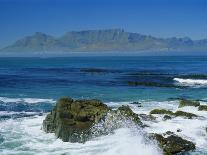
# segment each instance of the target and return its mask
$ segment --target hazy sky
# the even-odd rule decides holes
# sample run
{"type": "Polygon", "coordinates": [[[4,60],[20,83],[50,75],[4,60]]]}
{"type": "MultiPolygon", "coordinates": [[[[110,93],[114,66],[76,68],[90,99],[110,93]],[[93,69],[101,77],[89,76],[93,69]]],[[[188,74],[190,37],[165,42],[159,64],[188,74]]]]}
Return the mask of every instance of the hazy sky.
{"type": "Polygon", "coordinates": [[[24,36],[33,34],[35,32],[44,32],[53,35],[59,36],[64,34],[65,32],[73,30],[97,29],[118,28],[122,28],[126,31],[137,32],[144,34],[148,34],[159,37],[169,37],[173,36],[180,37],[188,36],[195,39],[207,38],[207,0],[0,0],[0,47],[5,46],[24,36]]]}

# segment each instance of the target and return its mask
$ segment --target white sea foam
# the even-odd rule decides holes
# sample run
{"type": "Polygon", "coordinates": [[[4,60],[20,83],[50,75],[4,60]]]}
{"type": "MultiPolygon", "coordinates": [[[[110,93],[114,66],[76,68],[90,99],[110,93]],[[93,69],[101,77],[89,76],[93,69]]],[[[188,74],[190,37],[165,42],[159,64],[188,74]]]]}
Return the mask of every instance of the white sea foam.
{"type": "MultiPolygon", "coordinates": [[[[148,114],[149,114],[150,111],[156,107],[156,108],[160,108],[172,110],[174,112],[178,110],[179,110],[192,113],[202,117],[192,119],[188,119],[181,117],[176,117],[169,120],[163,120],[163,116],[161,115],[156,115],[157,118],[155,122],[151,122],[145,121],[145,122],[149,127],[145,128],[145,131],[149,133],[160,133],[160,134],[164,133],[168,131],[171,131],[180,136],[195,143],[197,148],[197,151],[201,150],[201,151],[206,153],[207,155],[207,135],[206,131],[207,123],[207,115],[206,111],[198,111],[198,107],[194,107],[190,106],[188,107],[178,108],[179,102],[180,101],[168,101],[158,102],[156,101],[155,103],[151,102],[150,106],[147,107],[149,108],[144,108],[140,110],[138,109],[140,108],[135,108],[135,112],[138,113],[142,112],[148,114]],[[181,132],[177,132],[177,128],[181,130],[181,132]]],[[[200,103],[206,105],[207,103],[206,102],[202,102],[200,103]]],[[[145,105],[145,103],[142,104],[145,105]]],[[[148,104],[147,102],[146,105],[148,104]]]]}
{"type": "MultiPolygon", "coordinates": [[[[59,139],[55,138],[54,134],[48,134],[44,133],[41,129],[42,122],[45,116],[33,116],[35,117],[24,118],[13,120],[7,120],[0,123],[0,132],[4,139],[3,143],[0,142],[0,154],[6,155],[9,154],[30,154],[45,155],[49,154],[54,155],[59,154],[82,155],[129,155],[127,154],[138,155],[142,154],[145,155],[158,155],[162,154],[155,144],[149,143],[146,140],[144,135],[139,131],[135,130],[129,126],[116,130],[114,134],[99,137],[85,143],[84,144],[76,143],[63,142],[59,139]]],[[[200,155],[207,153],[207,135],[206,131],[207,119],[207,115],[206,111],[198,111],[198,107],[188,107],[178,108],[179,101],[165,101],[161,102],[157,101],[142,101],[142,107],[138,107],[135,105],[130,105],[128,101],[128,103],[131,107],[136,113],[144,113],[149,114],[150,111],[155,108],[161,108],[168,109],[174,111],[180,110],[193,113],[203,117],[194,119],[188,119],[180,117],[173,118],[169,120],[164,121],[162,115],[156,115],[156,122],[142,121],[149,126],[144,129],[144,132],[149,133],[164,133],[167,131],[171,131],[184,138],[191,141],[196,143],[196,153],[200,155]],[[181,129],[181,132],[177,132],[177,129],[181,129]],[[197,151],[201,151],[199,154],[197,151]]],[[[127,102],[113,102],[113,106],[127,104],[127,102]]],[[[207,104],[206,102],[201,102],[201,104],[207,104]]]]}
{"type": "Polygon", "coordinates": [[[51,99],[47,99],[35,98],[12,98],[4,97],[0,97],[0,101],[4,102],[5,103],[30,103],[28,104],[37,103],[55,103],[55,100],[51,99]]]}
{"type": "Polygon", "coordinates": [[[96,138],[83,144],[81,143],[75,143],[63,142],[59,139],[55,138],[54,134],[48,134],[44,133],[41,129],[41,125],[43,120],[45,116],[38,116],[36,117],[20,119],[15,121],[13,120],[9,120],[5,121],[0,124],[0,133],[3,133],[5,139],[3,143],[0,143],[0,151],[2,155],[13,154],[22,154],[53,155],[59,154],[80,155],[129,155],[127,154],[134,155],[141,155],[139,154],[148,155],[160,155],[162,154],[160,150],[155,143],[146,143],[144,136],[137,132],[128,128],[121,128],[115,131],[115,133],[113,134],[96,138]]]}
{"type": "Polygon", "coordinates": [[[207,80],[201,79],[186,79],[178,78],[174,78],[173,80],[179,83],[184,86],[207,86],[207,80]]]}

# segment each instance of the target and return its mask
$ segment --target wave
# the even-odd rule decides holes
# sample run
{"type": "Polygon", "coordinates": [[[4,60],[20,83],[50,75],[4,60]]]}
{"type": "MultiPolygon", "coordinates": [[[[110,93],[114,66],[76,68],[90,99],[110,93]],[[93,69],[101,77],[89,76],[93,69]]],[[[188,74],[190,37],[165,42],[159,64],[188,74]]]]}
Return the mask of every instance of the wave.
{"type": "Polygon", "coordinates": [[[4,97],[0,97],[0,101],[6,103],[27,103],[31,104],[42,103],[55,103],[55,100],[51,99],[34,98],[12,98],[4,97]]]}
{"type": "Polygon", "coordinates": [[[207,86],[207,80],[201,79],[188,79],[178,78],[174,78],[173,80],[184,86],[207,86]]]}
{"type": "Polygon", "coordinates": [[[63,142],[55,137],[54,134],[46,134],[41,130],[42,122],[45,116],[38,116],[34,117],[15,120],[9,120],[5,121],[0,124],[0,132],[3,133],[3,143],[0,143],[0,148],[4,148],[2,154],[47,154],[56,155],[56,154],[75,155],[125,155],[129,154],[134,155],[141,155],[139,154],[148,155],[161,155],[162,153],[156,144],[147,142],[144,136],[139,131],[128,128],[122,128],[118,129],[112,134],[107,135],[99,137],[85,143],[77,143],[63,142]]]}

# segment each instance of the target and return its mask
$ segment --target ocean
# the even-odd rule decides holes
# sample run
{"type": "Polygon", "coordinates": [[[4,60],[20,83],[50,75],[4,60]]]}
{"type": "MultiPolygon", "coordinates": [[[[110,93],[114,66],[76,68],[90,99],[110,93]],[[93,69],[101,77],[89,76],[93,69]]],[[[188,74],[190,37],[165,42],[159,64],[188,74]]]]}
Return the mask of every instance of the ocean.
{"type": "Polygon", "coordinates": [[[124,56],[104,56],[100,57],[92,56],[90,57],[30,57],[24,58],[16,57],[0,58],[0,155],[54,155],[58,154],[79,155],[160,155],[162,152],[155,142],[149,141],[145,133],[163,133],[167,131],[171,131],[188,140],[195,142],[197,149],[189,154],[193,155],[203,155],[207,154],[207,111],[200,111],[195,107],[188,107],[178,108],[180,98],[199,100],[201,104],[207,105],[207,56],[177,56],[144,57],[132,56],[128,57],[124,56]],[[202,116],[202,119],[188,119],[177,117],[167,121],[163,121],[161,116],[157,116],[157,122],[144,122],[149,126],[142,131],[134,127],[133,124],[127,127],[116,130],[114,134],[102,136],[91,140],[83,144],[77,143],[62,142],[60,139],[55,138],[54,134],[46,134],[41,130],[42,122],[47,114],[53,107],[58,98],[68,96],[77,99],[100,99],[106,104],[113,107],[118,107],[122,105],[128,105],[137,113],[148,114],[152,109],[159,108],[163,108],[175,111],[179,109],[202,116]],[[132,104],[129,104],[133,102],[140,102],[142,107],[132,104]],[[182,132],[176,132],[179,128],[182,132]]]}

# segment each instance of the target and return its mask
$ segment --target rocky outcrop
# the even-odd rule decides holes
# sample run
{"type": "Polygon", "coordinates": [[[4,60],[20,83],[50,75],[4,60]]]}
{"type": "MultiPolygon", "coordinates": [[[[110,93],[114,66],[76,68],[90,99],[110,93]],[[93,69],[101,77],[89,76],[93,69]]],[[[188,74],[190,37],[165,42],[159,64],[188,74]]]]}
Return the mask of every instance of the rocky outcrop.
{"type": "Polygon", "coordinates": [[[152,109],[154,110],[150,111],[150,114],[159,114],[168,115],[176,117],[184,117],[190,119],[195,118],[193,117],[198,117],[198,116],[192,113],[185,112],[183,111],[179,111],[173,112],[169,110],[163,109],[152,109]]]}
{"type": "Polygon", "coordinates": [[[51,113],[47,115],[47,116],[43,122],[43,130],[49,133],[55,133],[56,136],[64,141],[77,142],[83,142],[87,139],[90,134],[90,128],[94,123],[98,123],[101,119],[103,119],[109,110],[109,108],[104,104],[100,101],[96,100],[74,100],[70,98],[61,98],[57,103],[51,113]]]}
{"type": "Polygon", "coordinates": [[[200,106],[200,102],[199,101],[195,101],[183,99],[183,100],[180,101],[179,108],[181,108],[187,106],[192,106],[196,107],[200,106]]]}
{"type": "Polygon", "coordinates": [[[198,108],[199,111],[207,111],[207,105],[200,105],[198,108]]]}
{"type": "Polygon", "coordinates": [[[179,153],[183,153],[187,151],[190,151],[195,149],[195,144],[176,135],[171,132],[168,132],[164,134],[166,136],[164,136],[160,134],[153,134],[152,137],[153,138],[155,139],[163,150],[164,155],[174,155],[179,153]]]}
{"type": "Polygon", "coordinates": [[[101,132],[101,134],[106,133],[105,127],[111,131],[123,125],[124,120],[129,120],[141,127],[145,127],[144,126],[139,117],[139,116],[132,111],[129,106],[121,106],[116,110],[112,110],[100,101],[98,100],[74,100],[70,98],[61,98],[56,105],[50,114],[48,114],[43,122],[43,131],[50,133],[55,133],[56,136],[64,141],[77,142],[84,142],[93,136],[94,136],[94,129],[93,126],[98,123],[102,122],[103,127],[100,131],[96,131],[95,133],[101,132]]]}

